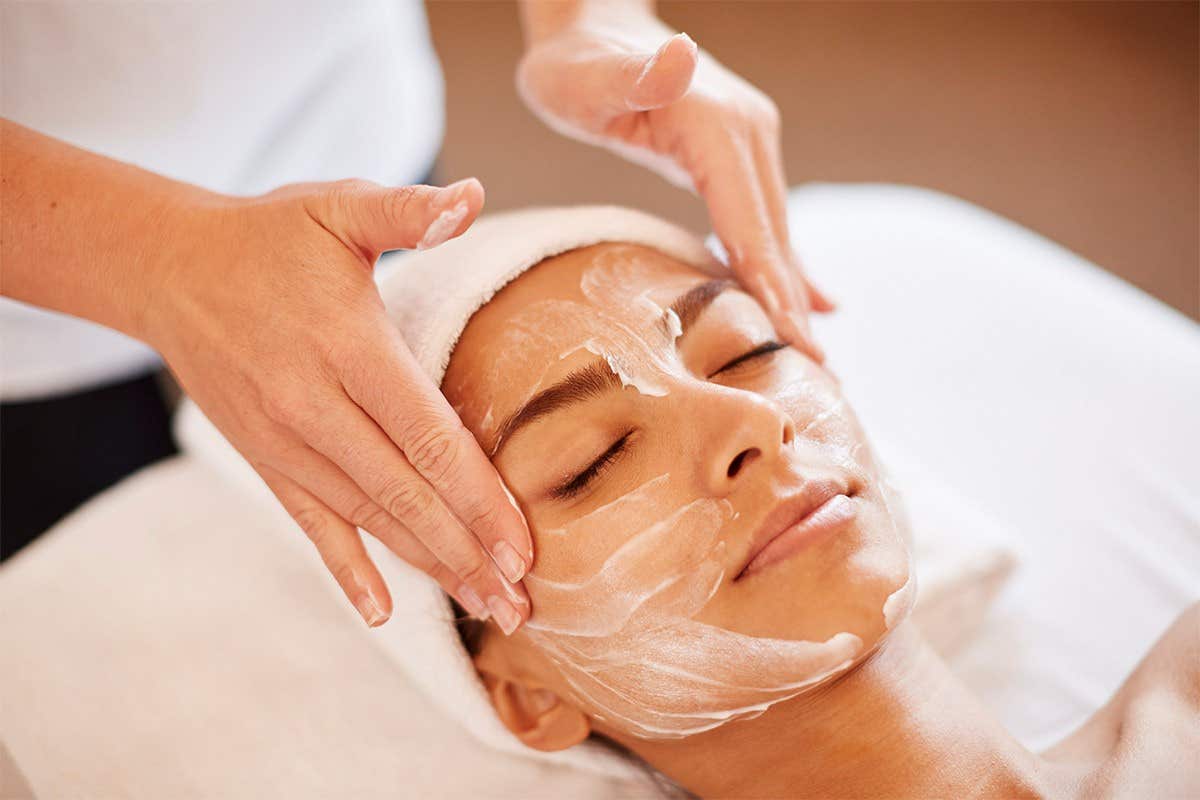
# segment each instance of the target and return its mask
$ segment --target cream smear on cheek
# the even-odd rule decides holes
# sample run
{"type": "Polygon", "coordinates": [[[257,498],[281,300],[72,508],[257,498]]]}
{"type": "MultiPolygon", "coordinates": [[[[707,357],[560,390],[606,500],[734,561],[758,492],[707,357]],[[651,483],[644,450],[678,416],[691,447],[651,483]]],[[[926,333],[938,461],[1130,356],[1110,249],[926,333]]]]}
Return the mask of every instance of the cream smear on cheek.
{"type": "Polygon", "coordinates": [[[907,513],[902,496],[891,481],[889,475],[874,462],[865,441],[845,433],[855,424],[848,421],[852,414],[847,400],[830,383],[815,381],[793,381],[772,391],[773,398],[795,419],[808,420],[798,428],[795,437],[818,445],[833,461],[846,470],[876,477],[871,483],[877,490],[893,535],[903,542],[908,553],[909,567],[906,582],[885,599],[882,609],[885,627],[889,632],[908,616],[915,603],[917,587],[916,574],[911,565],[912,538],[907,513]]]}
{"type": "MultiPolygon", "coordinates": [[[[545,536],[562,537],[601,555],[590,572],[575,573],[547,564],[537,565],[524,580],[535,610],[523,631],[558,667],[579,702],[600,721],[643,739],[681,738],[759,715],[774,704],[791,699],[851,666],[864,652],[863,640],[846,631],[821,642],[748,636],[695,619],[726,579],[726,545],[722,532],[735,515],[728,501],[702,497],[674,506],[685,492],[671,485],[671,475],[661,475],[561,528],[540,532],[545,536]]],[[[602,253],[580,281],[585,301],[548,300],[531,305],[507,324],[503,343],[490,361],[494,381],[520,363],[549,353],[547,367],[521,402],[545,388],[558,360],[584,350],[599,356],[626,386],[648,396],[666,396],[671,377],[685,374],[674,344],[680,333],[679,318],[653,301],[642,287],[652,284],[637,261],[638,249],[614,247],[602,253]]],[[[807,417],[813,438],[845,408],[813,387],[797,388],[790,402],[817,410],[807,417]]],[[[853,464],[858,453],[834,436],[822,443],[840,463],[853,464]]],[[[909,603],[902,598],[880,610],[886,616],[901,615],[909,603]]],[[[491,436],[497,423],[489,407],[480,426],[491,436]]]]}
{"type": "Polygon", "coordinates": [[[679,738],[706,731],[734,720],[757,716],[774,704],[793,697],[850,666],[862,649],[862,641],[851,633],[839,633],[823,642],[771,639],[748,636],[694,620],[725,579],[725,543],[720,533],[733,514],[727,501],[704,498],[693,500],[647,526],[647,509],[661,509],[676,493],[665,474],[561,528],[546,533],[592,544],[614,545],[595,573],[551,578],[531,572],[524,580],[536,610],[525,628],[526,634],[555,663],[577,697],[600,720],[640,738],[679,738]]]}

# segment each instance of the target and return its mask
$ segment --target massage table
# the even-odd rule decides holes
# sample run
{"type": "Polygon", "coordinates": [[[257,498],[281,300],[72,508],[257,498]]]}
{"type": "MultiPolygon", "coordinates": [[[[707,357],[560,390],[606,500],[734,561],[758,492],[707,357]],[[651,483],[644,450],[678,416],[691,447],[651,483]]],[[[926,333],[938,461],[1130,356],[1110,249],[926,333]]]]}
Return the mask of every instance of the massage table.
{"type": "MultiPolygon", "coordinates": [[[[885,461],[902,453],[900,476],[921,474],[915,502],[937,485],[940,498],[989,520],[987,537],[1014,554],[1016,567],[975,623],[946,650],[951,667],[1026,745],[1044,749],[1103,704],[1171,621],[1200,595],[1200,338],[1197,324],[1053,243],[961,200],[921,189],[887,185],[809,185],[793,190],[788,206],[794,241],[807,268],[840,304],[839,313],[816,321],[817,335],[885,461]]],[[[143,470],[81,508],[0,568],[0,797],[309,798],[323,797],[581,798],[657,796],[652,786],[500,753],[475,742],[410,686],[327,576],[311,545],[280,509],[248,500],[228,473],[184,443],[183,454],[143,470]]]]}

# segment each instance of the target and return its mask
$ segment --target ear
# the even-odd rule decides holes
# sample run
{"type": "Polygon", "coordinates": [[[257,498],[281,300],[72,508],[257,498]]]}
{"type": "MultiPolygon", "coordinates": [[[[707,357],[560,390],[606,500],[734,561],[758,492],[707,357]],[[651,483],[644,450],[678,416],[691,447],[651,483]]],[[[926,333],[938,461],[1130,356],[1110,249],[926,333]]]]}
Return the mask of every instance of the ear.
{"type": "Polygon", "coordinates": [[[515,676],[506,659],[493,653],[488,653],[476,659],[476,666],[482,677],[493,705],[503,724],[528,747],[543,751],[556,751],[569,748],[585,740],[591,732],[589,720],[583,712],[566,702],[555,691],[540,685],[530,684],[515,676]]]}

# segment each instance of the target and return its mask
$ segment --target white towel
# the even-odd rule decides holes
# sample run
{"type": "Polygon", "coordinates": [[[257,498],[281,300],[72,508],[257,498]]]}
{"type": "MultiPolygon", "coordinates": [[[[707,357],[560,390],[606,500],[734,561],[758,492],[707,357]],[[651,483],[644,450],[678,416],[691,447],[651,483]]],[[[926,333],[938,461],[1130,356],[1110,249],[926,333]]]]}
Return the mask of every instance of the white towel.
{"type": "MultiPolygon", "coordinates": [[[[541,260],[577,248],[611,240],[646,245],[714,275],[729,272],[696,235],[648,214],[618,207],[585,207],[537,209],[493,215],[478,220],[465,235],[431,250],[384,257],[377,269],[377,279],[389,313],[426,374],[439,384],[452,352],[470,317],[504,286],[541,260]]],[[[370,633],[411,679],[441,709],[483,743],[503,751],[619,777],[641,778],[642,770],[609,750],[589,743],[558,753],[541,753],[524,746],[499,720],[458,636],[448,599],[431,579],[402,561],[369,535],[365,541],[392,593],[394,612],[388,623],[370,633]]],[[[914,512],[917,567],[921,580],[921,593],[914,616],[935,643],[958,644],[975,627],[1012,568],[1012,555],[998,540],[994,526],[941,488],[923,480],[919,467],[887,451],[885,460],[897,467],[898,486],[915,492],[914,512]]],[[[264,485],[190,403],[180,414],[175,430],[184,449],[205,459],[271,503],[264,485]]]]}
{"type": "Polygon", "coordinates": [[[388,311],[428,376],[440,384],[452,351],[471,316],[508,283],[544,259],[585,246],[605,242],[627,242],[652,247],[683,262],[715,274],[728,274],[728,269],[709,252],[699,238],[680,227],[643,212],[613,206],[584,206],[534,209],[491,215],[479,219],[465,234],[434,249],[382,261],[378,282],[388,311]]]}

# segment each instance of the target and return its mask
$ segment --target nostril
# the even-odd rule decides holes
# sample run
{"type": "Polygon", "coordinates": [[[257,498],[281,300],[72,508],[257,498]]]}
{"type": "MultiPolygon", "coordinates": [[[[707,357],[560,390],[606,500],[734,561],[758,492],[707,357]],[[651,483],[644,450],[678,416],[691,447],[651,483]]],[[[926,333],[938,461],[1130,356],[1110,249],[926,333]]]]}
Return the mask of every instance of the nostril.
{"type": "Polygon", "coordinates": [[[761,452],[756,448],[751,448],[741,452],[731,461],[727,471],[728,478],[735,478],[747,462],[751,460],[761,452]]]}
{"type": "Polygon", "coordinates": [[[795,426],[791,419],[787,419],[783,425],[782,442],[785,446],[791,444],[795,435],[795,426]]]}

